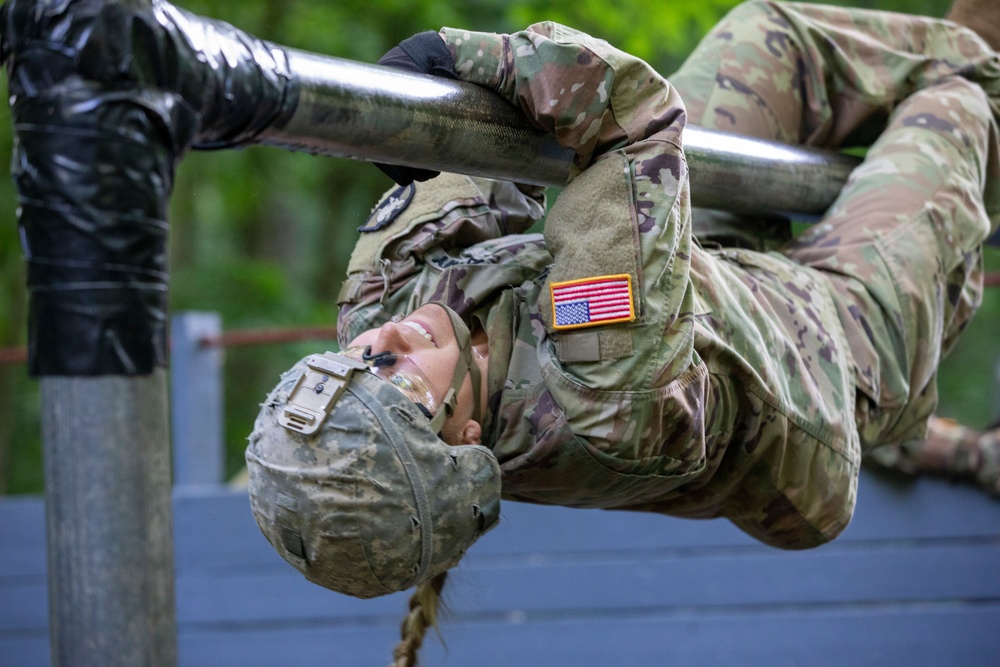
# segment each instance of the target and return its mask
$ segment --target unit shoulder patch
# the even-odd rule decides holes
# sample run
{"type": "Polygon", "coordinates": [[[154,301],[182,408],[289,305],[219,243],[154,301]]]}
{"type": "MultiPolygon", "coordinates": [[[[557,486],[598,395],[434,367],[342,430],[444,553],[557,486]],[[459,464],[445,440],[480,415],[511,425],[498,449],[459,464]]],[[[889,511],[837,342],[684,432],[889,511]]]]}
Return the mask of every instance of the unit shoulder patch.
{"type": "Polygon", "coordinates": [[[550,283],[550,294],[552,303],[553,327],[557,330],[562,330],[596,326],[635,320],[635,313],[632,290],[632,278],[628,273],[614,275],[598,276],[562,282],[550,283]]]}
{"type": "Polygon", "coordinates": [[[383,229],[393,222],[412,202],[415,192],[415,187],[412,183],[405,186],[400,186],[381,201],[372,212],[364,224],[358,228],[358,232],[374,232],[383,229]]]}

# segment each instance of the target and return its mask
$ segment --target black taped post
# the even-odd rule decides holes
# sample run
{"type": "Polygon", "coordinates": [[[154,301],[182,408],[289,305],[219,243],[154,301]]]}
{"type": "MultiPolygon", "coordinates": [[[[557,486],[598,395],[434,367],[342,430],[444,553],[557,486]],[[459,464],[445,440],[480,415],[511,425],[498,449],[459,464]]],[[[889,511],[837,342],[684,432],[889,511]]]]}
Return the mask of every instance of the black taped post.
{"type": "Polygon", "coordinates": [[[167,205],[184,127],[183,117],[171,118],[176,99],[152,90],[125,91],[80,75],[83,61],[98,75],[114,70],[116,30],[125,25],[117,16],[98,17],[105,6],[101,2],[49,3],[24,1],[5,4],[2,13],[3,61],[7,62],[15,136],[11,173],[19,192],[19,220],[29,286],[29,373],[40,378],[50,601],[50,645],[53,665],[59,667],[176,666],[177,656],[165,345],[167,205]]]}
{"type": "Polygon", "coordinates": [[[144,377],[45,377],[41,379],[42,433],[45,446],[46,513],[52,665],[69,667],[170,666],[177,664],[172,524],[168,449],[163,445],[167,434],[166,377],[162,369],[144,377]]]}
{"type": "Polygon", "coordinates": [[[10,0],[0,7],[0,59],[7,67],[15,139],[11,173],[18,190],[20,231],[28,270],[29,305],[28,370],[42,382],[52,657],[56,667],[174,666],[177,661],[166,374],[167,212],[177,164],[187,149],[237,146],[289,111],[296,103],[284,52],[220,22],[194,17],[161,0],[10,0]]]}

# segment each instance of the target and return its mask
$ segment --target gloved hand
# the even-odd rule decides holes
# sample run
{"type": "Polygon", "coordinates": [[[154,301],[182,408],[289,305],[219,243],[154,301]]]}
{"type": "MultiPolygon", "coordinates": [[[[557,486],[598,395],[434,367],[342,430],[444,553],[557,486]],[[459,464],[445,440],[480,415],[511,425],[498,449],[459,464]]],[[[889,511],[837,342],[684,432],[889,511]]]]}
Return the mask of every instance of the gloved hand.
{"type": "MultiPolygon", "coordinates": [[[[452,79],[457,79],[451,55],[438,33],[431,31],[426,31],[407,38],[391,49],[379,59],[378,64],[410,72],[427,74],[452,79]]],[[[395,165],[375,163],[375,166],[401,186],[408,185],[414,181],[426,181],[438,175],[438,171],[395,165]]]]}

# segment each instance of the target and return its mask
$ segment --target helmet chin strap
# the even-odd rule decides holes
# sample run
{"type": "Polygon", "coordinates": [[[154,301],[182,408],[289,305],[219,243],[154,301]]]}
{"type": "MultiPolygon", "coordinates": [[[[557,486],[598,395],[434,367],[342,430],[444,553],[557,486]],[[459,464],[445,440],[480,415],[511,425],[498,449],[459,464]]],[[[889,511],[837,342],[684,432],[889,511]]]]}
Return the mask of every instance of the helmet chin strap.
{"type": "Polygon", "coordinates": [[[452,328],[457,341],[460,353],[450,387],[445,396],[441,407],[431,420],[431,427],[436,433],[440,433],[446,420],[453,415],[458,398],[458,394],[467,373],[471,376],[473,403],[472,420],[479,422],[480,416],[481,377],[480,369],[473,359],[471,334],[467,326],[456,312],[441,302],[431,302],[443,308],[450,318],[452,328]]]}

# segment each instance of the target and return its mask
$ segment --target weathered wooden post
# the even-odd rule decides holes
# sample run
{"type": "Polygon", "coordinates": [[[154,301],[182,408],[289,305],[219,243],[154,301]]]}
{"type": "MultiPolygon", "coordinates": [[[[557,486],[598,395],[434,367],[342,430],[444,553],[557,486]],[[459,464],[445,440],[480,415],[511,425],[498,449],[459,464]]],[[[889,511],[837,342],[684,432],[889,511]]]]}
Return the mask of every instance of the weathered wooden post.
{"type": "Polygon", "coordinates": [[[170,404],[174,481],[175,486],[213,485],[222,482],[224,477],[223,405],[222,367],[224,351],[221,347],[202,344],[206,338],[219,337],[222,333],[222,321],[219,313],[190,311],[174,314],[171,319],[170,404]]]}
{"type": "Polygon", "coordinates": [[[47,543],[49,571],[50,632],[53,665],[91,667],[177,664],[172,526],[165,372],[160,368],[149,375],[92,377],[46,376],[41,379],[42,427],[45,464],[47,543]]]}

